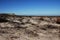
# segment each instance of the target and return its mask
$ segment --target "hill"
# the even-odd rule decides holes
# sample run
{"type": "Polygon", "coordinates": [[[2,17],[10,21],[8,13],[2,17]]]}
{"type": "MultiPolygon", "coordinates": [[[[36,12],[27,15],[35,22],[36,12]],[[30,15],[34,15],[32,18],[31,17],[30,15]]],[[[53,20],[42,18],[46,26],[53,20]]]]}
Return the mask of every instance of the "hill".
{"type": "Polygon", "coordinates": [[[55,16],[24,16],[22,15],[23,16],[19,15],[11,14],[13,15],[9,14],[0,14],[0,40],[60,40],[60,17],[58,16],[59,17],[55,16]]]}

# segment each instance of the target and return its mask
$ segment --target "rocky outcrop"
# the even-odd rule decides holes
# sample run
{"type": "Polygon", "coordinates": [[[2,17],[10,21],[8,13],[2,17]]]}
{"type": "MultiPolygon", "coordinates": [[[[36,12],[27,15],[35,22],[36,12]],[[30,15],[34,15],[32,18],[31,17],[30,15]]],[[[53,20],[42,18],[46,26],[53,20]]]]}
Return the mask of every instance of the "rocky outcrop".
{"type": "Polygon", "coordinates": [[[60,16],[59,18],[57,17],[50,17],[44,16],[46,17],[38,16],[20,16],[16,15],[18,16],[14,15],[9,15],[5,14],[7,15],[0,15],[0,40],[60,40],[60,16]]]}

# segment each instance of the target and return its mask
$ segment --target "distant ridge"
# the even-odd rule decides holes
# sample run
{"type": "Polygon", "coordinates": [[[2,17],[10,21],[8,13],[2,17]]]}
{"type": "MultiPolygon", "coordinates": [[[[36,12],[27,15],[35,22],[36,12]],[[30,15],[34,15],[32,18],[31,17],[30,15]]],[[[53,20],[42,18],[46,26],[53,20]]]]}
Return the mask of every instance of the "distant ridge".
{"type": "MultiPolygon", "coordinates": [[[[33,16],[37,17],[35,16],[40,17],[38,16],[45,17],[49,17],[47,14],[46,16],[40,15],[17,15],[14,13],[0,13],[0,16],[18,16],[16,17],[23,16],[33,16]]],[[[60,16],[56,16],[58,15],[54,16],[51,15],[50,17],[60,17],[60,16]]]]}

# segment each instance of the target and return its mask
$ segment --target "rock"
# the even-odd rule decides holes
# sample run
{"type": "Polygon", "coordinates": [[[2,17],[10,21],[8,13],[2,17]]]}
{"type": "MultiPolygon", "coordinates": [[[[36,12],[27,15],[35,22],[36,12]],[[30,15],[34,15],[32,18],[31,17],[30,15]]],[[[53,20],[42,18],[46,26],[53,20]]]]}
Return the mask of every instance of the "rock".
{"type": "Polygon", "coordinates": [[[56,21],[56,23],[60,24],[60,17],[58,17],[56,21]]]}

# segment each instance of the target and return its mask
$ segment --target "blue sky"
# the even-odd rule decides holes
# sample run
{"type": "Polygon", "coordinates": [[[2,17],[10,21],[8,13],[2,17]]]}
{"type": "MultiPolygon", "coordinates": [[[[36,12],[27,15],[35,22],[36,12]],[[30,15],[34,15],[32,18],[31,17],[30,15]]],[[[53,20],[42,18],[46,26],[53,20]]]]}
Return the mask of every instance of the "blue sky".
{"type": "Polygon", "coordinates": [[[0,0],[0,13],[14,13],[18,15],[43,15],[44,17],[44,15],[48,16],[53,15],[53,16],[57,15],[60,16],[60,0],[0,0]]]}

